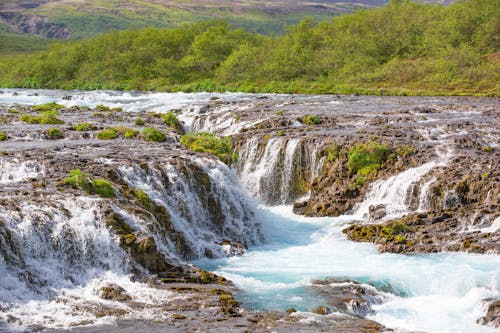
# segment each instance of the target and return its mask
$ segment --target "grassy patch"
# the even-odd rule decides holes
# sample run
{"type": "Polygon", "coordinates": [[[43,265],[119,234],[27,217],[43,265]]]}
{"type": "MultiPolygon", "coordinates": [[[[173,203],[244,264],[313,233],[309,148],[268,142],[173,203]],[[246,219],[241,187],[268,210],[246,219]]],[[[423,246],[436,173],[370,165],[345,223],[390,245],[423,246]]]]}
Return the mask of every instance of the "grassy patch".
{"type": "Polygon", "coordinates": [[[53,127],[55,128],[50,128],[47,132],[48,135],[50,139],[59,139],[63,137],[62,131],[58,128],[57,128],[53,127]]]}
{"type": "Polygon", "coordinates": [[[43,112],[56,110],[64,108],[64,106],[59,104],[55,102],[51,102],[49,103],[38,105],[33,106],[32,108],[34,111],[43,112]]]}
{"type": "Polygon", "coordinates": [[[200,132],[198,133],[194,132],[190,132],[182,136],[180,139],[181,144],[192,151],[209,153],[217,156],[220,160],[229,165],[233,163],[237,160],[237,156],[232,150],[232,141],[230,137],[226,137],[220,138],[211,133],[200,132]]]}
{"type": "Polygon", "coordinates": [[[118,132],[116,129],[112,128],[106,128],[97,133],[97,138],[101,140],[112,140],[118,138],[119,133],[118,132]]]}
{"type": "Polygon", "coordinates": [[[179,134],[184,134],[184,130],[182,125],[178,119],[174,112],[170,111],[165,114],[162,115],[162,119],[164,123],[168,125],[170,128],[174,129],[175,132],[179,134]]]}
{"type": "Polygon", "coordinates": [[[74,129],[77,131],[90,131],[95,129],[95,126],[90,123],[86,122],[82,123],[79,123],[74,126],[74,129]]]}
{"type": "Polygon", "coordinates": [[[365,143],[359,143],[357,144],[349,150],[347,166],[350,174],[356,174],[361,177],[370,177],[377,173],[377,172],[382,166],[382,164],[386,159],[391,150],[389,146],[373,141],[369,141],[365,143]]]}
{"type": "Polygon", "coordinates": [[[307,115],[303,117],[302,116],[301,120],[303,124],[308,125],[316,125],[321,124],[321,120],[318,116],[314,115],[307,115]]]}
{"type": "Polygon", "coordinates": [[[166,136],[164,132],[155,128],[148,127],[150,128],[144,128],[142,131],[143,136],[146,141],[158,142],[162,142],[166,140],[166,136]]]}
{"type": "Polygon", "coordinates": [[[69,172],[69,176],[70,177],[63,179],[63,183],[73,186],[75,188],[80,189],[90,194],[96,194],[106,198],[111,198],[116,196],[113,188],[110,182],[104,179],[98,178],[93,180],[89,174],[84,172],[80,169],[74,169],[69,172]]]}
{"type": "Polygon", "coordinates": [[[3,141],[7,140],[8,137],[6,133],[2,132],[0,132],[0,141],[3,141]]]}
{"type": "Polygon", "coordinates": [[[134,122],[136,126],[141,126],[145,125],[145,121],[144,120],[140,118],[136,118],[134,122]]]}
{"type": "Polygon", "coordinates": [[[33,115],[29,114],[24,114],[19,117],[20,122],[21,121],[26,122],[32,124],[64,124],[64,121],[51,114],[45,114],[38,116],[33,115]]]}

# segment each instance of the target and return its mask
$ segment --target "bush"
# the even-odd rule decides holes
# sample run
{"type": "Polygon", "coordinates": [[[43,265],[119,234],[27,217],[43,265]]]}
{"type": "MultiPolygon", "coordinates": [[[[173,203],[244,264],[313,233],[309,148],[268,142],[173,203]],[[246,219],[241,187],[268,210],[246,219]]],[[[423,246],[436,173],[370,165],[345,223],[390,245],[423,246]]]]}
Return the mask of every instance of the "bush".
{"type": "Polygon", "coordinates": [[[176,133],[180,134],[184,134],[184,130],[182,125],[178,119],[174,112],[170,111],[162,115],[163,122],[173,129],[176,133]]]}
{"type": "Polygon", "coordinates": [[[107,198],[111,198],[116,196],[114,190],[112,186],[107,180],[99,178],[92,180],[89,174],[81,171],[81,169],[75,169],[69,171],[70,177],[63,179],[63,183],[71,185],[75,188],[80,189],[90,194],[97,194],[103,197],[107,198]]]}
{"type": "Polygon", "coordinates": [[[301,120],[303,124],[308,125],[316,125],[321,124],[321,120],[318,116],[312,115],[307,115],[303,117],[302,116],[301,120]]]}
{"type": "Polygon", "coordinates": [[[359,143],[357,144],[349,150],[347,166],[350,174],[356,174],[363,177],[370,177],[376,173],[381,168],[382,164],[386,159],[390,151],[390,147],[374,141],[369,141],[363,144],[359,143]]]}
{"type": "Polygon", "coordinates": [[[111,111],[110,107],[100,104],[99,104],[95,106],[95,109],[101,111],[111,111]]]}
{"type": "Polygon", "coordinates": [[[63,183],[65,183],[77,188],[84,190],[84,191],[89,193],[92,185],[92,182],[89,174],[84,172],[79,169],[69,170],[69,177],[64,179],[63,178],[63,183]]]}
{"type": "Polygon", "coordinates": [[[338,159],[339,155],[339,147],[335,144],[329,144],[331,145],[327,146],[324,152],[324,153],[326,157],[326,161],[330,163],[333,163],[338,159]]]}
{"type": "Polygon", "coordinates": [[[59,139],[63,137],[62,132],[59,128],[50,128],[47,132],[50,139],[59,139]]]}
{"type": "Polygon", "coordinates": [[[148,141],[159,142],[163,142],[166,138],[166,137],[165,133],[160,130],[153,128],[144,128],[142,132],[143,135],[145,140],[148,141]]]}
{"type": "Polygon", "coordinates": [[[77,131],[90,131],[96,128],[95,127],[95,126],[90,123],[86,122],[84,123],[79,123],[74,126],[74,129],[77,131]]]}
{"type": "Polygon", "coordinates": [[[118,136],[118,132],[113,128],[107,128],[102,130],[98,133],[97,134],[97,138],[101,140],[109,140],[116,139],[118,136]]]}
{"type": "Polygon", "coordinates": [[[137,130],[130,128],[124,133],[124,137],[127,138],[127,139],[136,137],[140,132],[137,130]]]}
{"type": "Polygon", "coordinates": [[[135,125],[137,126],[141,126],[145,125],[145,121],[144,120],[140,118],[136,118],[135,121],[135,125]]]}
{"type": "Polygon", "coordinates": [[[30,114],[24,114],[19,117],[20,122],[21,121],[22,121],[33,124],[64,124],[64,121],[51,114],[44,114],[39,116],[35,116],[30,114]]]}
{"type": "Polygon", "coordinates": [[[180,139],[181,144],[187,148],[193,151],[198,152],[204,152],[212,154],[218,157],[220,160],[229,165],[233,163],[237,160],[237,154],[232,153],[232,141],[230,137],[220,138],[211,133],[200,132],[200,133],[191,132],[182,136],[180,139]]]}
{"type": "Polygon", "coordinates": [[[0,132],[0,141],[3,141],[7,140],[8,137],[6,133],[2,132],[0,132]]]}
{"type": "Polygon", "coordinates": [[[38,105],[33,106],[32,109],[35,111],[50,111],[64,108],[64,106],[56,103],[57,102],[51,102],[49,103],[38,105]]]}
{"type": "Polygon", "coordinates": [[[116,196],[114,190],[112,186],[107,180],[101,179],[100,178],[92,181],[92,189],[94,193],[106,198],[111,198],[116,196]]]}

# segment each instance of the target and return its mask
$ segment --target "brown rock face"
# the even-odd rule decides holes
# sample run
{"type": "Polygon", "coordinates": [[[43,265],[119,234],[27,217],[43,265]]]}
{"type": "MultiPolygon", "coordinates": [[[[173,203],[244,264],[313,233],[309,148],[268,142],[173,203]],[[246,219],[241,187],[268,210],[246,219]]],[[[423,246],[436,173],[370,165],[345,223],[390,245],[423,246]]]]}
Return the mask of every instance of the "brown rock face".
{"type": "Polygon", "coordinates": [[[49,21],[47,17],[36,15],[23,14],[6,11],[0,12],[0,21],[18,32],[35,35],[46,38],[57,39],[68,39],[70,36],[70,30],[63,24],[56,24],[49,21]]]}
{"type": "Polygon", "coordinates": [[[484,301],[488,303],[490,303],[489,304],[486,315],[478,320],[478,324],[489,326],[495,328],[500,328],[500,300],[498,299],[488,299],[484,301]]]}

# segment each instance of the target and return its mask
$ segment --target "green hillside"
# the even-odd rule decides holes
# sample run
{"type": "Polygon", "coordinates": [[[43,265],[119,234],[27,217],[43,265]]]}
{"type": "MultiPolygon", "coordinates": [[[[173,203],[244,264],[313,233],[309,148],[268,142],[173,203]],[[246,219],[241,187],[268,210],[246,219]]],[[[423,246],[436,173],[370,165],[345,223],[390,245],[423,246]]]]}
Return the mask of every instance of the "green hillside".
{"type": "Polygon", "coordinates": [[[225,22],[198,23],[174,29],[137,29],[107,34],[94,39],[51,47],[50,51],[23,57],[17,57],[0,65],[0,86],[43,88],[116,89],[161,90],[171,91],[220,90],[273,92],[415,94],[478,94],[499,95],[500,49],[498,29],[500,25],[496,0],[467,0],[447,7],[394,1],[388,6],[337,17],[328,23],[315,24],[313,20],[305,20],[289,29],[284,36],[271,37],[234,28],[225,22]]]}

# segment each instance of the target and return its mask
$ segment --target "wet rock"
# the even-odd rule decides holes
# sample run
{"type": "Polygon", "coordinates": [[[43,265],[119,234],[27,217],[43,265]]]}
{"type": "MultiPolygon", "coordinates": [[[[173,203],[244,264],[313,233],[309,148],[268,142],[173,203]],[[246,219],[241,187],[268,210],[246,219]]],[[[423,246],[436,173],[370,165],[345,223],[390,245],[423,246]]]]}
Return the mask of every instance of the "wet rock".
{"type": "Polygon", "coordinates": [[[483,301],[488,304],[487,311],[486,315],[477,320],[478,324],[488,326],[495,328],[500,328],[500,299],[487,299],[483,301]]]}
{"type": "Polygon", "coordinates": [[[375,206],[374,205],[370,205],[369,208],[369,214],[370,220],[379,220],[386,216],[387,214],[386,210],[386,206],[384,204],[380,204],[375,206]]]}
{"type": "Polygon", "coordinates": [[[115,284],[110,284],[106,286],[105,286],[100,289],[100,297],[103,299],[117,301],[122,301],[120,302],[131,300],[131,296],[126,292],[126,290],[119,286],[115,284]]]}

